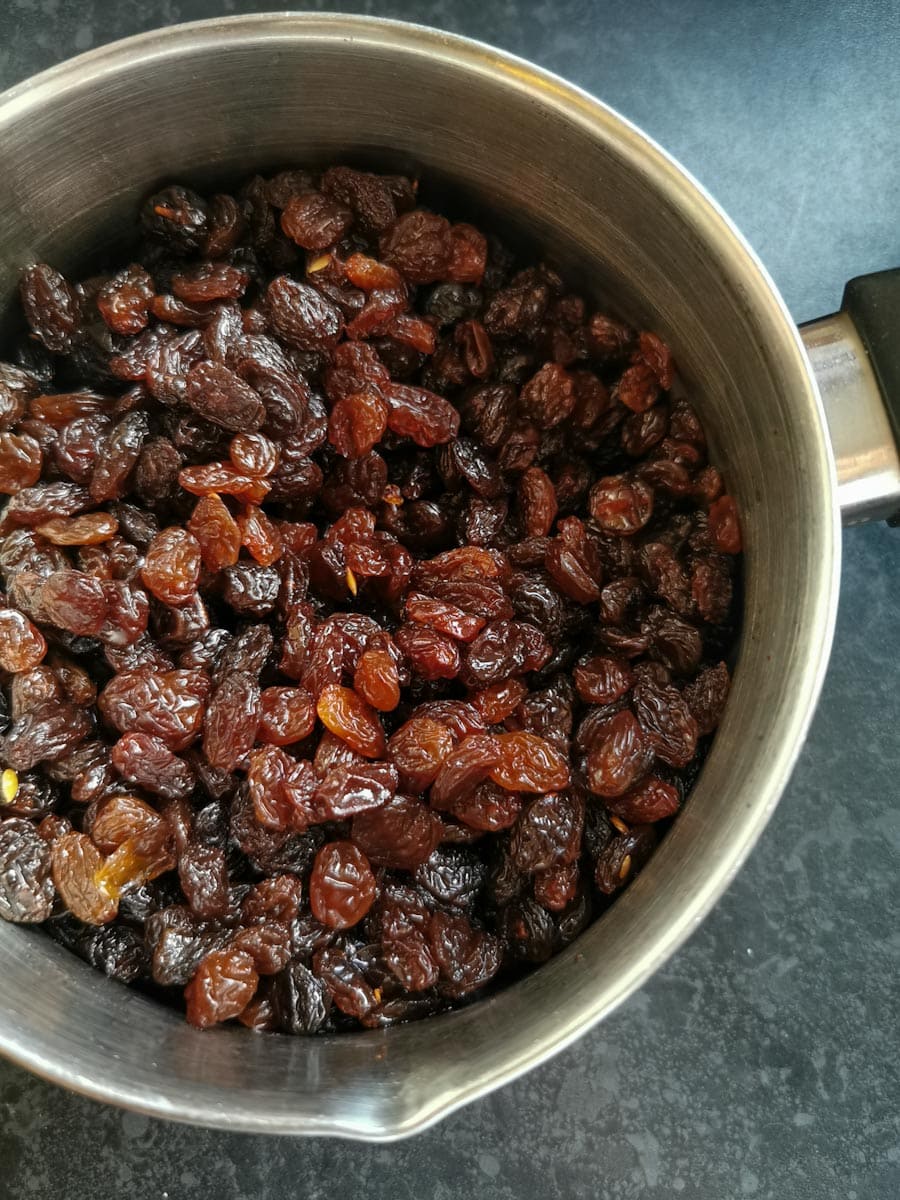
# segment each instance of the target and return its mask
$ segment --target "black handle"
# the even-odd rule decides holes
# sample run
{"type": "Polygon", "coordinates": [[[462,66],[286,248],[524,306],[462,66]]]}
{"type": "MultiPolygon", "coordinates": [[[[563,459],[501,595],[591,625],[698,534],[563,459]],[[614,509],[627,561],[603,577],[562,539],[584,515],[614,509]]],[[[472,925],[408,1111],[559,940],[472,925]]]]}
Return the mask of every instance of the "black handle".
{"type": "MultiPolygon", "coordinates": [[[[850,315],[864,345],[876,376],[897,443],[900,445],[900,267],[853,278],[845,285],[841,308],[850,315]]],[[[893,526],[900,525],[900,512],[887,522],[893,526]]]]}
{"type": "Polygon", "coordinates": [[[896,438],[900,444],[900,267],[857,277],[846,283],[841,308],[849,313],[864,344],[880,387],[896,438]]]}

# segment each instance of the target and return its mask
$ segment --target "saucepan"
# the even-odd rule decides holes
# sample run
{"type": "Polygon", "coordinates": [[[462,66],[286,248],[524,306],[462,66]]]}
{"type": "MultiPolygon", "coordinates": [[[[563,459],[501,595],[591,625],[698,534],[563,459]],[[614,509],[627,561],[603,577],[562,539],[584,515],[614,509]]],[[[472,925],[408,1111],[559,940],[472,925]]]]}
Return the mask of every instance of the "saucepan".
{"type": "Polygon", "coordinates": [[[22,264],[44,259],[71,270],[100,250],[112,256],[141,198],[164,180],[202,185],[296,162],[339,160],[413,171],[506,238],[526,239],[595,300],[668,340],[742,514],[745,543],[745,608],[739,659],[725,719],[691,798],[654,859],[613,907],[566,951],[520,983],[464,1010],[388,1030],[317,1039],[254,1035],[244,1029],[191,1030],[176,1013],[97,974],[40,933],[0,923],[0,1051],[22,1066],[87,1095],[163,1117],[228,1129],[388,1140],[414,1132],[548,1058],[612,1011],[676,950],[721,895],[764,828],[788,780],[811,719],[828,661],[837,601],[841,521],[887,517],[900,509],[900,461],[882,393],[900,398],[900,379],[884,351],[900,287],[890,274],[850,284],[845,311],[798,332],[767,273],[724,213],[676,162],[630,123],[578,88],[490,47],[411,25],[338,15],[261,15],[172,27],[99,49],[20,84],[0,98],[0,298],[9,317],[22,264]]]}

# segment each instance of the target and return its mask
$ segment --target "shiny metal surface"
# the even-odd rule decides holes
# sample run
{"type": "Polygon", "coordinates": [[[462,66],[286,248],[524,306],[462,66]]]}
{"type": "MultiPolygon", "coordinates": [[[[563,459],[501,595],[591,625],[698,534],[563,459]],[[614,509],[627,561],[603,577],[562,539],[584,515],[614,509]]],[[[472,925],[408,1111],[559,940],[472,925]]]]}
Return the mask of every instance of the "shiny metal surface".
{"type": "Polygon", "coordinates": [[[542,71],[487,47],[416,27],[341,16],[277,15],[216,21],[150,34],[97,51],[31,80],[0,97],[3,203],[0,207],[0,295],[10,303],[20,265],[39,255],[69,266],[99,244],[111,253],[140,196],[164,177],[198,182],[305,159],[369,160],[420,171],[432,196],[452,196],[469,213],[491,212],[505,236],[525,236],[597,298],[614,297],[617,310],[668,338],[743,515],[746,550],[746,614],[731,704],[695,792],[659,853],[613,909],[563,954],[512,988],[464,1011],[390,1031],[316,1040],[253,1036],[241,1030],[193,1031],[171,1012],[111,983],[35,933],[3,924],[0,932],[0,1051],[36,1072],[94,1097],[178,1120],[237,1129],[388,1140],[411,1133],[544,1060],[610,1012],[687,938],[732,878],[777,804],[808,727],[827,661],[835,613],[840,534],[833,467],[821,406],[795,329],[768,276],[727,219],[697,184],[639,131],[594,99],[542,71]]]}
{"type": "Polygon", "coordinates": [[[900,511],[900,454],[876,378],[864,346],[849,313],[840,312],[802,326],[800,331],[813,369],[826,414],[837,469],[838,499],[844,524],[850,525],[890,517],[900,511]]]}

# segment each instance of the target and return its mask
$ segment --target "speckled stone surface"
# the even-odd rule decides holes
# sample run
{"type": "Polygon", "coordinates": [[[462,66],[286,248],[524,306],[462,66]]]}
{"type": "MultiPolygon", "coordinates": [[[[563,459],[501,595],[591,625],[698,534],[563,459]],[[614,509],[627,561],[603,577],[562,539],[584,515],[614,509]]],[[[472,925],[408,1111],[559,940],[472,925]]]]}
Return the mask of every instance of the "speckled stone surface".
{"type": "MultiPolygon", "coordinates": [[[[599,1200],[832,1200],[895,1200],[900,1194],[900,922],[900,532],[881,526],[848,531],[836,647],[818,716],[792,784],[753,856],[715,912],[668,966],[600,1028],[548,1065],[409,1142],[387,1147],[229,1135],[169,1125],[73,1097],[0,1063],[0,1196],[26,1200],[256,1198],[410,1197],[419,1200],[589,1198],[599,1200]]],[[[670,148],[725,206],[765,260],[799,321],[836,308],[845,277],[900,263],[900,9],[892,0],[766,1],[740,5],[710,0],[604,3],[581,0],[426,0],[384,4],[374,1],[352,9],[417,20],[476,36],[532,58],[597,93],[670,148]]],[[[226,0],[0,0],[0,87],[104,41],[162,24],[258,7],[226,0]]]]}

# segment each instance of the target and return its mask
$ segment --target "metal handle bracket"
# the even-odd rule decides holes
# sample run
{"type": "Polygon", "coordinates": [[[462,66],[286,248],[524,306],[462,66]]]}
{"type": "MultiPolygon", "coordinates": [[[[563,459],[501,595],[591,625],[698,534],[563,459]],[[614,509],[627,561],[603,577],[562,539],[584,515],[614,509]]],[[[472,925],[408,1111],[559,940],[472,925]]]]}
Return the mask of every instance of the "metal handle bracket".
{"type": "Polygon", "coordinates": [[[877,378],[865,346],[850,314],[843,311],[801,326],[800,332],[815,375],[825,410],[837,467],[838,497],[844,524],[851,525],[895,516],[900,510],[900,452],[877,378]]]}

